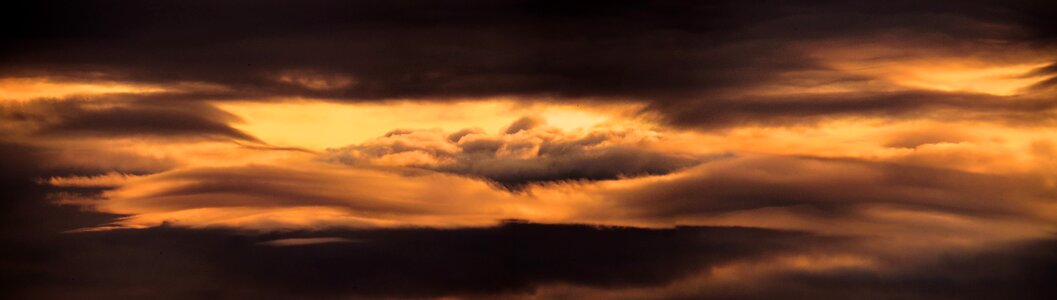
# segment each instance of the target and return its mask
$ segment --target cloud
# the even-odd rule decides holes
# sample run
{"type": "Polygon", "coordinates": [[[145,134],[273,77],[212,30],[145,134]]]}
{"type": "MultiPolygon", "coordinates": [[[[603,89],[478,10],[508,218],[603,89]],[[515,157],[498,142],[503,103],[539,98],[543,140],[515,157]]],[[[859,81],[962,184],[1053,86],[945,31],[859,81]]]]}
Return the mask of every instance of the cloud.
{"type": "Polygon", "coordinates": [[[95,97],[91,99],[72,98],[68,99],[40,99],[22,103],[7,103],[0,106],[0,116],[3,122],[21,127],[20,134],[31,134],[39,136],[72,137],[152,137],[235,140],[260,143],[258,139],[229,125],[240,120],[237,117],[206,103],[195,101],[180,103],[163,103],[152,101],[136,101],[137,95],[111,95],[95,97]]]}
{"type": "MultiPolygon", "coordinates": [[[[85,299],[140,298],[176,299],[202,297],[213,298],[392,297],[437,297],[441,296],[492,297],[528,295],[544,285],[567,284],[608,288],[664,285],[684,277],[703,272],[716,265],[805,249],[830,240],[799,232],[747,228],[689,227],[658,229],[588,225],[546,225],[512,221],[490,227],[297,230],[291,231],[247,231],[242,228],[184,228],[167,223],[153,228],[71,232],[77,228],[118,218],[122,215],[100,214],[69,206],[55,206],[46,201],[48,194],[61,190],[92,188],[91,183],[111,186],[113,175],[41,169],[48,152],[28,146],[0,143],[0,158],[7,168],[0,174],[4,204],[0,260],[7,266],[0,273],[9,285],[1,294],[15,298],[59,299],[72,297],[85,299]],[[31,178],[58,178],[66,174],[57,186],[42,185],[31,178]]],[[[354,182],[327,174],[313,177],[303,174],[250,168],[236,173],[219,170],[171,171],[160,174],[122,178],[130,186],[158,176],[184,186],[156,186],[158,199],[179,194],[189,195],[190,187],[203,184],[214,187],[201,198],[224,202],[221,185],[243,186],[227,190],[246,192],[272,185],[292,190],[283,192],[257,190],[258,195],[270,195],[295,201],[306,198],[291,192],[312,193],[311,180],[331,179],[330,186],[315,191],[345,194],[332,188],[354,182]]],[[[251,202],[269,207],[275,203],[251,202]]],[[[213,207],[218,202],[199,202],[213,207]]],[[[397,182],[390,177],[381,182],[397,182]]]]}
{"type": "Polygon", "coordinates": [[[658,230],[623,227],[508,223],[495,227],[452,229],[402,229],[280,233],[253,235],[217,229],[191,230],[167,227],[51,235],[39,245],[55,250],[36,260],[18,261],[1,272],[18,282],[4,294],[45,299],[73,297],[91,299],[122,297],[181,298],[193,297],[294,299],[305,297],[408,297],[529,295],[541,285],[568,284],[602,287],[658,286],[726,262],[746,260],[809,247],[827,240],[802,233],[747,228],[691,227],[658,230]],[[270,240],[315,239],[322,237],[349,239],[357,242],[292,244],[280,247],[260,244],[270,240]]]}
{"type": "Polygon", "coordinates": [[[1056,118],[1057,5],[1050,1],[804,1],[760,4],[741,1],[676,2],[589,1],[585,2],[444,0],[435,2],[255,1],[88,0],[61,4],[42,1],[9,4],[0,16],[13,29],[0,49],[0,251],[2,298],[379,298],[396,297],[628,299],[876,298],[881,299],[1054,299],[1057,146],[1051,142],[1056,118]],[[499,129],[499,115],[523,115],[522,110],[538,112],[499,129]],[[320,152],[313,151],[352,140],[356,144],[320,152]]]}
{"type": "MultiPolygon", "coordinates": [[[[38,248],[24,248],[23,243],[33,241],[42,236],[82,227],[89,227],[104,223],[117,216],[88,210],[74,206],[55,206],[50,196],[61,191],[43,184],[41,179],[64,176],[72,174],[81,176],[100,175],[99,170],[77,166],[58,166],[48,163],[53,160],[48,149],[37,146],[6,142],[0,142],[0,162],[4,167],[0,175],[0,198],[4,199],[0,213],[0,234],[3,238],[1,246],[5,249],[12,249],[11,255],[31,255],[37,251],[44,251],[38,248]]],[[[94,187],[76,187],[65,192],[98,195],[103,189],[94,187]]],[[[12,260],[8,257],[4,259],[5,263],[12,260]]]]}
{"type": "Polygon", "coordinates": [[[315,228],[349,228],[407,226],[426,226],[447,227],[491,225],[504,218],[520,218],[538,215],[550,219],[547,209],[533,213],[519,208],[558,200],[543,200],[520,203],[515,195],[495,189],[484,182],[428,171],[395,173],[381,170],[353,168],[310,162],[302,162],[282,167],[258,165],[221,167],[189,167],[128,179],[123,186],[102,192],[100,200],[89,204],[92,209],[128,216],[114,223],[128,227],[149,227],[164,223],[195,228],[230,227],[252,230],[269,230],[315,228]]]}
{"type": "Polygon", "coordinates": [[[1044,91],[1048,89],[1052,91],[1054,87],[1057,87],[1057,67],[1057,63],[1053,63],[1039,68],[1034,70],[1027,75],[1032,76],[1048,77],[1048,79],[1043,80],[1032,85],[1030,88],[1037,91],[1044,91]]]}
{"type": "MultiPolygon", "coordinates": [[[[758,298],[772,292],[807,298],[861,294],[910,298],[958,298],[967,292],[987,298],[1013,294],[1029,298],[1048,298],[1052,242],[1045,241],[1007,248],[968,247],[967,240],[1016,240],[1037,234],[1053,224],[1034,213],[1054,192],[1043,183],[1008,175],[990,175],[857,161],[786,157],[735,157],[711,161],[678,173],[588,184],[530,186],[530,193],[512,194],[469,179],[426,171],[394,173],[392,169],[360,169],[322,164],[179,169],[123,179],[123,186],[99,192],[97,207],[114,214],[94,214],[41,201],[58,190],[114,184],[106,175],[39,169],[48,152],[5,144],[3,158],[10,161],[12,179],[61,177],[78,181],[78,186],[44,187],[31,180],[5,181],[4,196],[16,201],[4,231],[5,261],[11,262],[2,274],[18,287],[4,292],[11,296],[39,298],[68,298],[72,292],[83,298],[158,297],[328,297],[549,297],[567,288],[585,289],[588,296],[617,288],[629,298],[686,297],[758,298]],[[502,216],[533,218],[523,212],[544,211],[566,219],[543,219],[598,223],[664,219],[693,223],[702,215],[799,207],[815,208],[793,212],[836,221],[817,231],[852,236],[839,239],[792,231],[721,227],[683,227],[652,229],[606,226],[505,223],[496,227],[480,227],[502,216]],[[771,270],[768,262],[803,255],[859,257],[869,263],[833,267],[793,264],[771,270]],[[61,232],[109,220],[151,227],[68,233],[61,232]],[[739,268],[743,289],[715,288],[732,269],[739,268]],[[1034,222],[1027,233],[1005,227],[1001,215],[1034,222]],[[921,209],[915,214],[894,210],[882,219],[871,209],[881,204],[921,209]],[[317,206],[338,207],[343,213],[334,217],[309,209],[297,214],[290,210],[317,206]],[[935,261],[927,254],[968,248],[967,252],[951,252],[950,261],[935,261]],[[301,220],[279,225],[284,219],[267,219],[276,215],[301,220]],[[688,291],[678,288],[704,279],[688,291]],[[409,224],[445,227],[440,228],[405,227],[409,224]],[[588,196],[601,197],[600,201],[584,201],[588,196]],[[227,208],[229,214],[208,214],[227,208]]],[[[748,219],[760,226],[781,227],[782,220],[756,217],[748,219]]]]}
{"type": "Polygon", "coordinates": [[[509,189],[522,189],[528,184],[570,181],[596,181],[648,175],[661,175],[670,173],[701,163],[705,158],[648,148],[653,144],[663,144],[656,132],[644,130],[595,128],[585,132],[564,132],[556,128],[544,126],[544,119],[525,117],[515,121],[498,135],[489,135],[478,129],[464,129],[451,134],[435,130],[394,130],[379,138],[360,144],[329,150],[323,159],[353,165],[381,165],[413,167],[485,179],[509,189]]]}
{"type": "Polygon", "coordinates": [[[904,251],[902,255],[880,260],[877,265],[857,263],[858,259],[844,256],[841,252],[786,256],[775,259],[765,258],[749,262],[736,262],[714,268],[710,275],[691,277],[660,288],[620,290],[574,287],[548,287],[540,289],[533,297],[550,299],[585,298],[659,299],[840,299],[849,298],[874,299],[1007,299],[1011,297],[1019,299],[1049,299],[1057,294],[1050,281],[1055,274],[1052,269],[1057,265],[1057,239],[1050,237],[1028,240],[972,250],[952,250],[931,258],[912,257],[904,251]]]}
{"type": "Polygon", "coordinates": [[[62,187],[115,187],[123,185],[131,178],[137,177],[137,175],[133,175],[114,172],[109,172],[105,174],[93,176],[77,176],[55,177],[51,177],[42,182],[53,186],[62,187]]]}
{"type": "Polygon", "coordinates": [[[525,130],[529,130],[538,127],[544,123],[545,123],[545,120],[539,118],[529,117],[524,117],[517,120],[508,126],[504,131],[505,134],[515,134],[519,132],[525,130]]]}
{"type": "Polygon", "coordinates": [[[1006,80],[989,73],[974,77],[941,76],[951,69],[973,71],[1053,63],[1052,5],[1038,1],[966,4],[958,1],[901,1],[885,5],[856,2],[806,2],[759,5],[738,2],[682,3],[587,2],[578,5],[513,1],[445,1],[427,4],[318,2],[312,4],[216,2],[193,4],[164,1],[148,5],[132,1],[114,5],[89,0],[75,5],[21,4],[8,19],[18,23],[81,24],[76,27],[53,25],[26,26],[11,38],[14,46],[3,51],[5,76],[35,76],[105,80],[166,85],[195,82],[224,88],[195,91],[219,99],[268,101],[272,99],[305,98],[356,101],[483,99],[512,96],[520,99],[640,101],[672,124],[704,129],[750,124],[788,124],[864,115],[889,118],[933,118],[932,109],[958,108],[954,113],[941,113],[940,117],[959,117],[961,112],[987,113],[990,108],[970,105],[973,94],[960,89],[991,94],[1019,93],[1018,88],[1052,81],[1052,73],[1023,71],[1028,80],[995,86],[962,84],[980,79],[1006,80]]]}
{"type": "Polygon", "coordinates": [[[1018,175],[979,174],[952,170],[850,160],[783,157],[751,157],[717,160],[678,175],[656,180],[647,185],[618,188],[604,192],[623,207],[634,206],[633,212],[642,216],[673,217],[755,210],[769,208],[806,208],[810,211],[837,216],[857,215],[856,211],[869,206],[892,205],[972,216],[1002,215],[1019,216],[1032,215],[1032,206],[1047,203],[1042,195],[1054,193],[1054,189],[1043,182],[1018,175]]]}
{"type": "Polygon", "coordinates": [[[794,299],[808,299],[857,297],[871,299],[1010,299],[1047,299],[1057,296],[1057,290],[1049,281],[1057,275],[1054,271],[1057,266],[1057,239],[1050,238],[1019,242],[983,250],[950,253],[934,261],[897,266],[887,271],[875,271],[867,269],[841,269],[824,272],[789,272],[774,274],[767,279],[755,283],[757,293],[744,293],[728,299],[755,299],[773,297],[788,297],[794,299]],[[779,289],[786,291],[779,294],[768,292],[779,289]]]}
{"type": "Polygon", "coordinates": [[[778,126],[813,124],[836,118],[916,119],[920,118],[951,121],[988,121],[1027,126],[1051,126],[1057,119],[1057,103],[1048,97],[1005,97],[974,93],[914,91],[895,92],[865,92],[787,95],[754,97],[720,98],[705,102],[684,103],[680,102],[659,102],[646,109],[660,111],[668,124],[689,128],[726,128],[757,125],[778,126]]]}
{"type": "Polygon", "coordinates": [[[950,143],[954,144],[972,140],[970,136],[958,128],[924,128],[918,129],[905,130],[901,132],[896,132],[891,135],[884,144],[885,147],[902,148],[915,148],[926,145],[935,144],[950,143]]]}
{"type": "Polygon", "coordinates": [[[357,242],[346,238],[334,237],[312,237],[310,238],[287,238],[272,240],[259,243],[265,245],[281,247],[290,246],[299,246],[330,243],[342,243],[357,242]]]}
{"type": "MultiPolygon", "coordinates": [[[[164,223],[191,228],[225,227],[258,230],[424,226],[443,227],[486,226],[507,218],[547,223],[565,222],[658,227],[681,225],[731,225],[819,231],[834,234],[856,234],[867,231],[880,236],[894,236],[905,230],[916,230],[914,235],[903,240],[931,239],[933,243],[969,243],[1037,237],[1044,233],[1053,216],[1047,213],[1053,206],[1047,195],[1057,194],[1044,176],[1033,174],[987,174],[856,160],[744,155],[717,159],[668,175],[589,182],[563,182],[525,186],[514,192],[475,179],[427,169],[337,165],[315,161],[286,161],[283,167],[259,165],[220,167],[189,167],[127,179],[121,186],[100,193],[88,206],[99,211],[128,216],[111,224],[126,227],[149,227],[164,223]]],[[[436,138],[443,141],[444,134],[436,134],[436,138]]]]}
{"type": "Polygon", "coordinates": [[[72,116],[44,129],[43,134],[94,134],[120,136],[154,135],[163,136],[216,136],[240,140],[257,141],[256,139],[223,123],[205,118],[197,114],[165,109],[141,109],[114,108],[98,111],[88,111],[72,116]]]}

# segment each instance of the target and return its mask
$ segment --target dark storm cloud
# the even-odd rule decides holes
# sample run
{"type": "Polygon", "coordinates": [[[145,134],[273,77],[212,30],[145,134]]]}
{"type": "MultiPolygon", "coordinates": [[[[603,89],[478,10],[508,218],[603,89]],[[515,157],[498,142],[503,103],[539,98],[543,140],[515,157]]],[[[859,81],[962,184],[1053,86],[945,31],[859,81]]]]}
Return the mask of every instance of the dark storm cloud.
{"type": "MultiPolygon", "coordinates": [[[[237,117],[206,103],[195,101],[149,101],[141,99],[140,95],[122,95],[118,94],[82,99],[75,97],[67,99],[41,99],[20,103],[19,102],[0,104],[0,121],[10,124],[21,124],[29,133],[62,137],[87,136],[122,137],[134,136],[149,137],[177,137],[207,139],[228,139],[252,142],[260,142],[257,138],[228,125],[240,121],[237,117]]],[[[147,94],[147,98],[155,97],[147,94]]]]}
{"type": "Polygon", "coordinates": [[[893,95],[847,95],[850,101],[764,103],[759,99],[730,99],[732,93],[834,81],[869,82],[872,78],[835,71],[794,44],[804,41],[834,39],[868,41],[879,34],[897,35],[902,40],[964,56],[1004,45],[1042,49],[1055,43],[1054,3],[1045,1],[885,1],[805,1],[774,3],[655,1],[592,1],[575,3],[542,1],[347,2],[219,1],[192,3],[172,1],[86,1],[57,4],[41,2],[15,4],[7,11],[16,31],[1,54],[3,74],[20,76],[43,75],[84,79],[89,70],[98,78],[156,83],[205,82],[233,88],[229,98],[263,99],[280,96],[301,96],[356,101],[387,99],[440,99],[503,96],[631,100],[646,101],[677,124],[709,127],[748,123],[792,122],[804,114],[809,118],[883,112],[898,116],[949,102],[944,95],[912,95],[887,105],[862,97],[889,98],[893,95]],[[824,72],[825,78],[796,76],[803,72],[824,72]],[[686,120],[697,112],[714,117],[686,120]]]}
{"type": "MultiPolygon", "coordinates": [[[[0,277],[3,287],[0,298],[18,298],[13,290],[28,280],[27,275],[43,266],[44,262],[49,260],[48,256],[62,250],[51,243],[56,234],[71,229],[103,223],[118,216],[91,212],[75,207],[55,206],[48,197],[57,190],[40,184],[37,179],[74,174],[96,174],[100,171],[74,168],[51,168],[45,167],[50,159],[47,149],[43,148],[0,141],[0,190],[0,260],[0,277]]],[[[83,190],[85,194],[99,191],[83,190]]]]}
{"type": "Polygon", "coordinates": [[[56,191],[40,184],[38,179],[54,176],[63,176],[73,174],[97,174],[102,172],[98,170],[65,167],[61,168],[47,167],[46,161],[50,160],[47,149],[38,147],[5,142],[0,142],[0,163],[3,167],[0,173],[0,222],[0,233],[5,237],[3,241],[15,244],[23,238],[28,238],[43,232],[57,232],[74,228],[78,226],[91,226],[107,219],[108,215],[82,211],[78,208],[54,206],[47,198],[48,193],[56,191]],[[31,223],[31,227],[23,226],[31,223]]]}
{"type": "Polygon", "coordinates": [[[491,135],[476,129],[465,129],[449,134],[434,130],[394,130],[381,137],[361,144],[330,150],[323,156],[325,160],[352,165],[368,165],[375,164],[414,167],[484,179],[508,189],[521,189],[530,184],[572,181],[592,181],[651,175],[664,175],[701,163],[705,158],[648,149],[644,146],[649,143],[648,132],[597,129],[584,134],[568,133],[552,127],[546,127],[543,118],[524,117],[513,122],[503,130],[503,134],[491,135]]]}

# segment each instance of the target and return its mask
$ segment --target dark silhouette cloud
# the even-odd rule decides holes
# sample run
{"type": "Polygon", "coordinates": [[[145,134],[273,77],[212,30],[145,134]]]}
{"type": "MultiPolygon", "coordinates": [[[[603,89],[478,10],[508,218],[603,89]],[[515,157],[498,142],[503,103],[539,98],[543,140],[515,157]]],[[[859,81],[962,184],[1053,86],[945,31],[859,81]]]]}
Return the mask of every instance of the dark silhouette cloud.
{"type": "Polygon", "coordinates": [[[79,98],[35,100],[27,103],[14,103],[0,105],[0,121],[10,124],[21,124],[24,132],[45,136],[76,137],[96,136],[109,137],[153,137],[240,140],[248,142],[261,143],[258,139],[229,125],[240,120],[237,117],[204,102],[190,101],[184,103],[170,102],[143,101],[135,95],[111,95],[84,99],[79,98]]]}
{"type": "Polygon", "coordinates": [[[1021,125],[1038,126],[1049,126],[1057,122],[1057,102],[1051,97],[1006,97],[982,94],[914,91],[910,92],[864,92],[817,95],[806,94],[765,97],[743,97],[730,99],[718,98],[710,101],[688,102],[660,102],[652,104],[648,109],[663,112],[663,116],[669,124],[686,127],[723,128],[747,125],[783,125],[813,123],[835,117],[927,118],[952,121],[960,120],[996,121],[1021,125]]]}
{"type": "Polygon", "coordinates": [[[616,179],[624,177],[633,177],[649,175],[661,175],[671,173],[699,163],[701,159],[690,158],[639,149],[631,147],[617,147],[588,151],[575,150],[561,155],[546,155],[533,159],[506,159],[502,158],[465,160],[460,164],[438,166],[435,170],[483,178],[495,182],[502,186],[515,189],[533,183],[539,183],[586,180],[591,181],[616,179]]]}
{"type": "Polygon", "coordinates": [[[752,288],[743,290],[705,291],[693,296],[673,296],[668,299],[695,299],[701,297],[720,299],[842,299],[846,298],[873,299],[1051,299],[1057,295],[1057,288],[1051,283],[1057,272],[1057,239],[1048,238],[1020,242],[978,251],[952,252],[930,262],[906,265],[895,265],[884,271],[855,268],[849,268],[823,272],[792,272],[777,274],[751,284],[752,288]]]}
{"type": "Polygon", "coordinates": [[[524,130],[528,130],[540,126],[546,121],[536,117],[524,117],[517,120],[508,126],[504,131],[505,134],[514,134],[524,130]]]}
{"type": "MultiPolygon", "coordinates": [[[[512,96],[546,99],[640,100],[675,124],[711,128],[747,123],[770,124],[861,114],[868,115],[930,117],[927,111],[973,95],[957,94],[877,93],[825,95],[820,101],[773,101],[754,93],[784,88],[812,88],[838,82],[867,84],[878,78],[838,70],[812,52],[823,47],[805,45],[817,41],[851,41],[838,47],[855,48],[896,35],[906,49],[923,48],[968,58],[1013,55],[1006,47],[1038,52],[1054,45],[1054,3],[1045,1],[888,1],[883,4],[864,1],[804,1],[776,3],[649,1],[591,1],[574,4],[548,1],[442,1],[426,3],[390,1],[384,3],[329,1],[307,3],[214,1],[208,3],[116,1],[99,0],[58,5],[40,1],[15,3],[5,17],[16,29],[1,53],[4,76],[49,76],[57,78],[98,79],[151,83],[202,82],[226,87],[225,92],[201,91],[215,99],[265,100],[280,97],[304,97],[351,101],[402,99],[437,100],[512,96]]],[[[957,107],[972,112],[988,108],[966,105],[957,107]]],[[[891,58],[880,54],[864,60],[891,58]]],[[[913,52],[892,55],[916,56],[913,52]]]]}
{"type": "MultiPolygon", "coordinates": [[[[83,226],[92,226],[114,217],[113,215],[84,211],[76,207],[55,206],[48,195],[56,190],[40,183],[38,179],[75,174],[102,174],[103,170],[83,167],[53,166],[46,163],[52,159],[47,148],[0,141],[0,162],[4,166],[0,176],[0,194],[2,209],[0,213],[0,224],[4,224],[0,234],[12,238],[3,240],[15,244],[22,238],[31,238],[37,234],[59,232],[83,226]]],[[[101,189],[85,188],[70,191],[88,194],[98,194],[101,189]]]]}
{"type": "Polygon", "coordinates": [[[1057,68],[1057,62],[1034,70],[1027,75],[1040,76],[1048,76],[1049,78],[1040,82],[1033,84],[1030,88],[1037,91],[1045,91],[1048,89],[1052,90],[1052,89],[1057,86],[1057,68]]]}
{"type": "Polygon", "coordinates": [[[218,136],[240,140],[257,141],[252,136],[231,127],[224,123],[207,119],[195,113],[182,112],[178,110],[113,108],[99,111],[92,111],[63,120],[53,126],[45,127],[43,134],[95,134],[120,136],[125,135],[147,135],[172,136],[189,135],[218,136]]]}

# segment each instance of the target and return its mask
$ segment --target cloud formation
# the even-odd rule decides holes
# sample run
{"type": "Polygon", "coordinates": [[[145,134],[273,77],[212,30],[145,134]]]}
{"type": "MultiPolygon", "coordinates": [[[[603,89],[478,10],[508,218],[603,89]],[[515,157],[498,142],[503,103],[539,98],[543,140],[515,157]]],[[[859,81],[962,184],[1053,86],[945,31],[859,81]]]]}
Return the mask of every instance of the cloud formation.
{"type": "Polygon", "coordinates": [[[163,300],[202,297],[230,299],[267,297],[275,299],[365,297],[514,297],[531,295],[538,287],[554,284],[573,284],[605,288],[662,285],[716,265],[810,247],[804,244],[823,243],[823,239],[800,233],[743,228],[693,227],[658,230],[618,227],[508,223],[497,227],[454,229],[406,229],[283,233],[249,236],[225,230],[193,230],[165,227],[142,230],[120,230],[67,235],[38,245],[57,250],[32,263],[20,261],[1,272],[17,281],[7,295],[51,299],[67,298],[102,299],[118,297],[159,297],[163,300]],[[262,244],[276,239],[309,238],[320,235],[345,237],[356,242],[277,246],[262,244]],[[74,253],[78,260],[63,261],[74,253]]]}
{"type": "Polygon", "coordinates": [[[135,1],[87,1],[75,5],[21,4],[5,19],[37,24],[13,35],[10,47],[0,54],[6,58],[4,75],[92,79],[167,85],[197,82],[214,87],[191,92],[199,97],[264,101],[294,97],[352,101],[480,99],[504,97],[642,102],[672,124],[708,129],[743,124],[786,124],[862,115],[892,118],[932,118],[934,109],[955,111],[939,115],[949,118],[986,113],[991,107],[1027,113],[1019,102],[988,101],[991,105],[973,105],[982,94],[1008,95],[1030,86],[1042,87],[1054,79],[1044,66],[1054,62],[1053,5],[1044,1],[1015,1],[998,3],[950,1],[901,1],[884,3],[814,1],[761,5],[730,1],[704,3],[656,2],[586,2],[578,4],[516,1],[443,1],[429,4],[401,2],[371,3],[327,1],[293,5],[284,1],[248,4],[232,1],[191,4],[171,0],[146,4],[135,1]]]}
{"type": "Polygon", "coordinates": [[[352,165],[384,165],[420,168],[484,179],[509,189],[520,189],[529,184],[570,181],[592,181],[671,173],[701,163],[705,158],[650,149],[650,144],[663,143],[656,132],[631,128],[623,129],[598,128],[585,132],[564,132],[560,129],[544,126],[544,119],[525,117],[512,122],[500,135],[490,135],[479,129],[466,129],[451,133],[434,130],[394,130],[379,138],[357,145],[329,150],[324,159],[352,165]]]}
{"type": "Polygon", "coordinates": [[[979,174],[941,169],[847,160],[771,157],[747,157],[715,161],[679,176],[661,179],[641,188],[617,189],[610,194],[622,203],[639,203],[638,213],[672,216],[717,213],[779,207],[807,207],[823,213],[843,214],[862,205],[888,204],[909,206],[922,209],[955,212],[962,215],[991,214],[1006,214],[1021,215],[1030,211],[1033,204],[1045,204],[1050,202],[1046,195],[1053,195],[1057,190],[1045,183],[1019,177],[979,174]]]}
{"type": "Polygon", "coordinates": [[[257,143],[262,141],[229,125],[238,122],[238,118],[209,104],[195,101],[189,101],[184,103],[147,101],[139,99],[142,95],[119,95],[104,95],[87,98],[74,97],[63,99],[39,99],[27,102],[14,102],[0,104],[0,118],[15,130],[14,134],[32,134],[40,136],[73,137],[97,136],[104,137],[149,137],[234,140],[257,143]]]}
{"type": "Polygon", "coordinates": [[[0,50],[0,253],[0,298],[51,299],[439,298],[530,299],[1051,299],[1056,298],[1057,164],[1057,7],[1053,1],[804,1],[767,3],[738,1],[316,1],[183,1],[87,0],[74,3],[22,2],[7,4],[0,17],[10,30],[0,50]]]}
{"type": "MultiPolygon", "coordinates": [[[[283,167],[250,165],[219,168],[187,168],[138,177],[123,177],[119,186],[88,199],[61,199],[68,203],[79,203],[103,212],[128,216],[111,225],[138,228],[169,224],[194,228],[227,227],[258,231],[300,229],[429,226],[441,227],[486,226],[507,218],[549,223],[587,223],[658,227],[681,225],[722,225],[757,226],[855,235],[866,231],[878,236],[896,237],[906,230],[916,230],[914,235],[899,238],[909,241],[972,243],[1039,237],[1048,232],[1054,206],[1051,198],[1057,191],[1044,179],[1027,174],[995,175],[855,160],[744,156],[718,159],[669,175],[583,183],[567,182],[528,186],[513,192],[473,179],[430,170],[344,166],[305,161],[283,167]],[[928,226],[928,230],[912,228],[928,226]]],[[[62,186],[74,182],[87,184],[85,177],[60,177],[49,180],[62,186]]],[[[99,187],[113,187],[113,180],[96,180],[99,187]]]]}
{"type": "MultiPolygon", "coordinates": [[[[50,189],[27,180],[17,185],[6,177],[1,192],[18,213],[4,219],[1,259],[9,266],[0,273],[11,285],[4,295],[45,299],[139,297],[177,298],[198,297],[225,298],[377,297],[558,298],[697,298],[756,299],[766,297],[798,299],[857,296],[909,299],[960,299],[969,295],[984,299],[1047,299],[1055,295],[1049,280],[1057,258],[1052,237],[984,249],[949,253],[937,259],[907,257],[906,248],[899,248],[900,256],[889,257],[868,245],[877,238],[833,238],[798,232],[726,227],[684,227],[661,229],[574,225],[545,225],[511,221],[495,227],[448,229],[425,228],[301,231],[253,233],[221,229],[189,229],[168,225],[146,229],[125,229],[65,234],[55,229],[92,224],[85,212],[38,202],[50,189]],[[801,257],[839,257],[850,254],[883,260],[882,269],[867,263],[827,267],[825,263],[791,264],[801,257]],[[270,243],[299,239],[340,239],[345,242],[274,246],[270,243]],[[31,216],[29,207],[40,214],[31,216]]],[[[7,144],[0,148],[6,165],[19,172],[2,173],[19,178],[53,176],[67,171],[41,171],[34,149],[7,144]]],[[[790,173],[803,173],[803,168],[790,168],[790,173]]],[[[908,236],[919,232],[899,231],[908,236]]]]}

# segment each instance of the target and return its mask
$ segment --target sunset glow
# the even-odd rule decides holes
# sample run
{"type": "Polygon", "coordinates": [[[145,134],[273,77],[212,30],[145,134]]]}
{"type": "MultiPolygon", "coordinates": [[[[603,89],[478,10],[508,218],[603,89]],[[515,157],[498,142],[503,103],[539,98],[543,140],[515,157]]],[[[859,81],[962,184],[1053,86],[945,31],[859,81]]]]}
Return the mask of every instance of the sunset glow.
{"type": "Polygon", "coordinates": [[[2,274],[17,287],[0,293],[6,299],[904,299],[1056,299],[1057,261],[1057,26],[1057,5],[1041,1],[780,2],[767,5],[727,1],[560,2],[516,1],[369,2],[91,1],[66,4],[18,3],[9,19],[26,24],[0,55],[0,174],[4,204],[2,274]]]}

